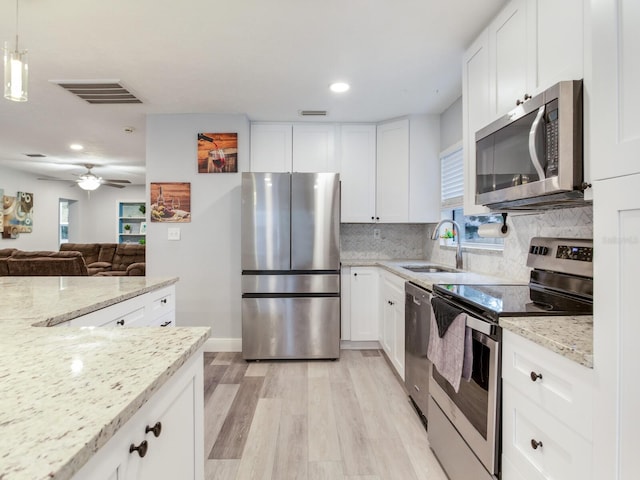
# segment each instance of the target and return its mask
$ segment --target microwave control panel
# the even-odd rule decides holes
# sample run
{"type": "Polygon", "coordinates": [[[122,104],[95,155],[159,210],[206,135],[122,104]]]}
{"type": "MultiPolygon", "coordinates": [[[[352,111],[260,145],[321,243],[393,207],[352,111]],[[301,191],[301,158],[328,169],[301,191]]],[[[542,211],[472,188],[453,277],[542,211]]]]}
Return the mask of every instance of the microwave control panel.
{"type": "MultiPolygon", "coordinates": [[[[558,111],[557,106],[552,110],[548,111],[546,118],[546,126],[545,130],[546,136],[546,159],[547,163],[546,170],[546,177],[549,178],[558,175],[558,159],[559,137],[558,124],[559,126],[558,111]]],[[[551,103],[557,103],[557,100],[551,103]]],[[[548,108],[552,105],[550,104],[548,108]]]]}

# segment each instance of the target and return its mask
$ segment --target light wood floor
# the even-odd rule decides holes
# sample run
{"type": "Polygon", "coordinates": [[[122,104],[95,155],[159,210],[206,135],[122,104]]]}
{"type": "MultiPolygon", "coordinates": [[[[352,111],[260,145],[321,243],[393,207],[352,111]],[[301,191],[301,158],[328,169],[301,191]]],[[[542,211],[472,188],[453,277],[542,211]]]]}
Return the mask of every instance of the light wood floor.
{"type": "Polygon", "coordinates": [[[239,353],[205,353],[205,430],[206,480],[248,479],[283,480],[447,480],[429,447],[426,432],[413,410],[401,385],[380,353],[374,350],[343,350],[339,361],[290,361],[246,363],[239,353]]]}

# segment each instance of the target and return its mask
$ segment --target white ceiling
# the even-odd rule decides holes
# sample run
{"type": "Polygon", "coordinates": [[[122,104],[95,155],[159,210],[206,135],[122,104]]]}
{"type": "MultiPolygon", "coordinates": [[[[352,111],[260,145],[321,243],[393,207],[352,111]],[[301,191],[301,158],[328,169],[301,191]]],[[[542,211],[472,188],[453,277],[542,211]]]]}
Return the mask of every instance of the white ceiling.
{"type": "MultiPolygon", "coordinates": [[[[329,115],[322,120],[333,122],[369,122],[415,113],[442,113],[461,93],[461,54],[506,0],[83,0],[20,0],[19,21],[20,47],[29,50],[29,101],[23,104],[0,99],[0,165],[71,180],[85,168],[73,164],[95,163],[95,174],[144,183],[145,143],[145,115],[163,113],[246,113],[251,120],[300,121],[299,109],[328,110],[329,115]],[[100,80],[117,79],[144,102],[140,105],[95,106],[84,102],[50,80],[100,80]],[[352,87],[348,93],[336,96],[327,87],[335,80],[348,81],[352,87]],[[85,145],[83,153],[72,152],[67,145],[76,142],[85,145]],[[31,160],[25,153],[42,153],[47,158],[31,160]],[[125,127],[134,127],[134,133],[125,133],[125,127]]],[[[0,39],[14,47],[16,0],[0,0],[0,39]]]]}

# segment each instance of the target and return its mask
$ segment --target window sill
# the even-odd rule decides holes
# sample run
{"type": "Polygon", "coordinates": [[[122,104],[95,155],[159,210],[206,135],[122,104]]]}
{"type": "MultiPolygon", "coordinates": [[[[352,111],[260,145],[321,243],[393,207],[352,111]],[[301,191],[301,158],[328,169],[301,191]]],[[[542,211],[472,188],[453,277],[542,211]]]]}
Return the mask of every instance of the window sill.
{"type": "MultiPolygon", "coordinates": [[[[480,244],[462,244],[462,251],[479,251],[500,252],[504,252],[504,245],[480,244]]],[[[447,245],[441,244],[440,247],[441,249],[454,251],[457,250],[457,245],[447,245]]]]}

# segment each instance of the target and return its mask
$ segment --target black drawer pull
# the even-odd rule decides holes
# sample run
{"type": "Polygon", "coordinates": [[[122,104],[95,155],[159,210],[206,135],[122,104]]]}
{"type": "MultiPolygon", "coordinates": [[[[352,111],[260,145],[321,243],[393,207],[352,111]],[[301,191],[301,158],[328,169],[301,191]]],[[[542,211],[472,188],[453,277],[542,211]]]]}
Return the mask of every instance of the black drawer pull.
{"type": "Polygon", "coordinates": [[[536,441],[535,439],[531,439],[531,446],[534,450],[538,449],[538,447],[542,448],[543,446],[543,445],[542,441],[536,441]]]}
{"type": "Polygon", "coordinates": [[[124,326],[125,322],[125,320],[123,319],[116,321],[116,325],[124,326]]]}
{"type": "Polygon", "coordinates": [[[161,422],[156,422],[154,426],[149,428],[148,424],[145,428],[145,434],[151,432],[152,432],[155,437],[159,437],[162,431],[162,426],[161,422]]]}
{"type": "Polygon", "coordinates": [[[168,299],[165,298],[161,299],[161,303],[164,304],[168,303],[167,302],[167,300],[168,299]]]}
{"type": "Polygon", "coordinates": [[[531,370],[530,377],[533,382],[535,382],[539,379],[542,380],[542,375],[541,373],[537,373],[531,370]]]}
{"type": "Polygon", "coordinates": [[[159,326],[162,327],[166,327],[170,325],[171,325],[172,322],[171,321],[167,321],[163,323],[159,326]]]}
{"type": "Polygon", "coordinates": [[[130,446],[129,452],[132,453],[137,450],[139,457],[143,458],[146,454],[148,449],[148,444],[146,440],[145,440],[141,442],[139,446],[134,446],[136,445],[132,444],[130,446]]]}

